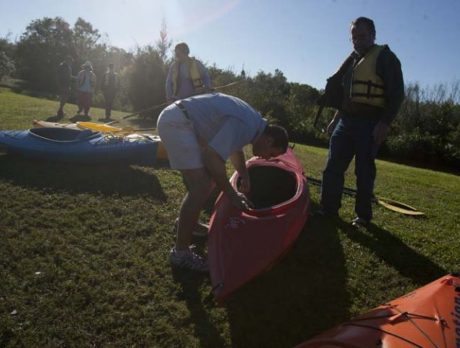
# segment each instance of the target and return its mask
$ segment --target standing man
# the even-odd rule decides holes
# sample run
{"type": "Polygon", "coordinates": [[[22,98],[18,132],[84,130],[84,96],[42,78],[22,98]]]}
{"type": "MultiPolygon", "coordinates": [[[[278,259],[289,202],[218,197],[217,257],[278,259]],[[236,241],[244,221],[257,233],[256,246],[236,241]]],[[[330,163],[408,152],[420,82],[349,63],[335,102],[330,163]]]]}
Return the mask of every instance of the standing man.
{"type": "Polygon", "coordinates": [[[355,51],[347,59],[340,69],[343,73],[341,83],[343,87],[343,99],[341,105],[326,130],[331,134],[328,160],[324,171],[321,198],[322,213],[329,215],[337,215],[341,204],[341,199],[344,182],[344,174],[354,156],[355,158],[355,172],[357,180],[357,192],[355,206],[356,218],[351,222],[354,227],[367,227],[372,219],[372,209],[371,205],[376,174],[375,159],[379,147],[385,139],[389,131],[391,123],[396,116],[404,97],[404,85],[400,61],[387,45],[375,45],[376,33],[374,23],[370,18],[360,17],[351,23],[351,40],[355,51]]]}
{"type": "Polygon", "coordinates": [[[65,60],[60,63],[57,70],[57,83],[59,91],[60,101],[60,105],[56,115],[58,119],[64,118],[64,112],[63,108],[67,101],[70,93],[71,87],[71,83],[73,78],[72,73],[72,63],[73,61],[71,56],[66,56],[65,60]]]}
{"type": "Polygon", "coordinates": [[[82,69],[78,74],[77,79],[78,107],[78,116],[83,111],[86,118],[88,119],[90,118],[89,113],[92,101],[92,96],[94,92],[96,84],[96,75],[94,74],[91,62],[87,61],[82,65],[82,69]]]}
{"type": "Polygon", "coordinates": [[[193,230],[198,222],[199,215],[215,183],[229,198],[234,205],[241,209],[247,209],[249,203],[244,194],[249,192],[250,188],[249,176],[243,151],[244,145],[251,144],[254,155],[269,159],[282,154],[286,151],[288,144],[287,132],[284,128],[267,124],[265,119],[247,103],[235,97],[219,93],[212,93],[195,96],[173,103],[162,111],[158,120],[157,129],[167,151],[171,167],[180,171],[188,191],[181,205],[177,227],[177,238],[175,247],[170,251],[170,262],[174,265],[197,271],[208,272],[207,261],[190,249],[193,230]],[[229,158],[241,177],[241,192],[236,192],[227,179],[225,161],[229,158]]]}
{"type": "Polygon", "coordinates": [[[105,103],[105,116],[107,120],[111,118],[111,111],[113,104],[114,99],[118,88],[118,75],[114,71],[114,64],[109,64],[107,72],[104,75],[102,85],[102,90],[104,95],[105,103]]]}
{"type": "Polygon", "coordinates": [[[211,80],[208,72],[202,63],[193,57],[189,57],[189,46],[185,43],[180,43],[175,46],[175,62],[170,67],[166,81],[166,97],[168,103],[194,95],[209,92],[211,88],[211,80]]]}

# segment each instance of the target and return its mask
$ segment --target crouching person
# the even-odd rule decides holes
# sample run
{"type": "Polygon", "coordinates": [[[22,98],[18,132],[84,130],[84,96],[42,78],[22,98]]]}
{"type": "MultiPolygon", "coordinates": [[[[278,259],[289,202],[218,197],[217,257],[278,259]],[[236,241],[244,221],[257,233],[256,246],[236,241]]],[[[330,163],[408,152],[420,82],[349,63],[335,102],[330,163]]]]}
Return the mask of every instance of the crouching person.
{"type": "Polygon", "coordinates": [[[207,260],[193,252],[190,248],[192,240],[192,231],[196,228],[200,214],[215,184],[226,194],[234,206],[240,209],[247,209],[250,203],[244,194],[250,191],[250,182],[243,149],[246,144],[252,144],[253,155],[267,159],[278,156],[286,152],[289,140],[285,128],[268,124],[257,111],[244,101],[235,97],[219,93],[212,93],[195,96],[175,102],[162,111],[158,119],[157,129],[167,151],[171,167],[180,171],[188,191],[183,200],[180,210],[177,227],[177,241],[170,253],[170,262],[174,265],[196,271],[208,272],[207,260]],[[241,177],[241,192],[235,191],[227,178],[225,162],[229,158],[241,177]]]}

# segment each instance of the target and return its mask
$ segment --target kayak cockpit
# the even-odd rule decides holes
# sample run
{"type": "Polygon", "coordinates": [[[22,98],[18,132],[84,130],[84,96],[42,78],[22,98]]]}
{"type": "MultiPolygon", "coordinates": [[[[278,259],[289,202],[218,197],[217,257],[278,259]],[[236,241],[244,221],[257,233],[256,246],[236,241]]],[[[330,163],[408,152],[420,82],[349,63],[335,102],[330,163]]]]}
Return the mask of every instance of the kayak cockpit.
{"type": "Polygon", "coordinates": [[[46,140],[60,142],[69,142],[78,141],[90,138],[94,135],[99,134],[88,130],[79,130],[67,128],[34,128],[29,130],[29,133],[34,136],[45,139],[46,140]]]}
{"type": "MultiPolygon", "coordinates": [[[[253,209],[267,209],[279,205],[292,199],[296,195],[298,187],[297,179],[294,173],[275,166],[252,166],[248,168],[250,179],[250,183],[251,189],[249,194],[247,194],[248,199],[253,203],[254,207],[253,209]]],[[[238,181],[238,188],[239,186],[239,179],[238,181]]]]}

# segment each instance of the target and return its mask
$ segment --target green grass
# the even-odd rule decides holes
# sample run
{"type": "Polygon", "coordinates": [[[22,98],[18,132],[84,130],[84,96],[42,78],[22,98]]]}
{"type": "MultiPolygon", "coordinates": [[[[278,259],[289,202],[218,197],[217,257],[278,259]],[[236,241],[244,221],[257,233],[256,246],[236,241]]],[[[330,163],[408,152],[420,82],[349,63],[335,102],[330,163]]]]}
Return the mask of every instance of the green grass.
{"type": "MultiPolygon", "coordinates": [[[[427,214],[425,218],[406,217],[376,206],[374,225],[366,232],[353,231],[348,223],[353,217],[353,199],[345,196],[340,219],[311,218],[294,247],[280,263],[236,293],[224,307],[217,307],[210,296],[211,286],[208,277],[172,270],[167,260],[174,238],[170,231],[185,189],[179,174],[166,168],[86,166],[33,162],[0,154],[0,347],[48,347],[127,346],[172,347],[291,347],[319,332],[390,299],[397,297],[460,267],[460,180],[458,176],[379,161],[376,194],[412,204],[427,214]]],[[[55,114],[58,103],[15,94],[6,89],[0,89],[0,129],[22,129],[30,127],[32,119],[43,119],[55,114]]],[[[326,150],[297,144],[295,151],[303,163],[307,174],[319,179],[325,162],[326,150]]],[[[319,193],[316,187],[311,187],[312,204],[317,205],[319,193]]],[[[347,186],[355,185],[351,169],[347,176],[347,186]]],[[[103,115],[103,110],[94,109],[94,120],[103,115]]],[[[69,104],[66,110],[70,115],[77,109],[69,104]]],[[[197,242],[198,248],[206,250],[203,242],[197,242]]]]}

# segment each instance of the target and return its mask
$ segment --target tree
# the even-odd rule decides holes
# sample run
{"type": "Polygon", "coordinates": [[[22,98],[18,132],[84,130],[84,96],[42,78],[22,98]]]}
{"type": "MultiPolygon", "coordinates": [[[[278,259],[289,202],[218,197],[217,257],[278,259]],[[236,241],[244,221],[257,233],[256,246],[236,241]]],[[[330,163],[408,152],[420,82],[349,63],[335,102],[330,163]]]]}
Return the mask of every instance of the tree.
{"type": "Polygon", "coordinates": [[[159,55],[165,64],[168,63],[168,51],[171,47],[172,45],[172,41],[168,38],[167,27],[165,19],[163,18],[161,27],[160,32],[160,36],[158,40],[156,42],[156,50],[158,51],[159,55]]]}
{"type": "Polygon", "coordinates": [[[51,91],[56,90],[55,70],[58,64],[68,55],[72,55],[73,51],[72,42],[72,31],[67,23],[61,18],[58,17],[54,18],[45,18],[32,21],[28,26],[18,42],[16,56],[18,76],[28,81],[31,87],[38,90],[51,91]]]}
{"type": "MultiPolygon", "coordinates": [[[[128,94],[132,105],[135,110],[141,110],[164,103],[166,98],[165,91],[166,67],[159,51],[152,46],[148,46],[143,49],[139,48],[134,58],[134,61],[128,72],[129,86],[128,94]]],[[[161,110],[157,109],[143,114],[144,117],[156,118],[161,110]]]]}
{"type": "Polygon", "coordinates": [[[8,57],[4,51],[0,51],[0,80],[2,80],[5,76],[9,76],[14,72],[15,68],[14,62],[13,62],[11,58],[8,57]]]}

